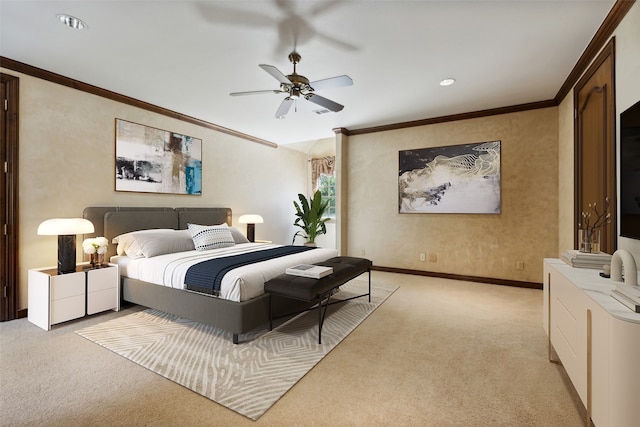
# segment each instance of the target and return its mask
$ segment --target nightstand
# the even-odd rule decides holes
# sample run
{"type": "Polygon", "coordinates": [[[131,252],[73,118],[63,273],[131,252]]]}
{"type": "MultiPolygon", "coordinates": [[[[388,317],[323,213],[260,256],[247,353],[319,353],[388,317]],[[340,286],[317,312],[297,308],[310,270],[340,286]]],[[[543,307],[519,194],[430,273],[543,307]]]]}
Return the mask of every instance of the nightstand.
{"type": "Polygon", "coordinates": [[[112,264],[99,268],[92,268],[87,264],[81,264],[77,266],[76,272],[58,275],[56,268],[31,269],[28,273],[28,321],[46,330],[50,330],[52,325],[111,309],[118,312],[120,308],[120,282],[118,267],[112,264]]]}

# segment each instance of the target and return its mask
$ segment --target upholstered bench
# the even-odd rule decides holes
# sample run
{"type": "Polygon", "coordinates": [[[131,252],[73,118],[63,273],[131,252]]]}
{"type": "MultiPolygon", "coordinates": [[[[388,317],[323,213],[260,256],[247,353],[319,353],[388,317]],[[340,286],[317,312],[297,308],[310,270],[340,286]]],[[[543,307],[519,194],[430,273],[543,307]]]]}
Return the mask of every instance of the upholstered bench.
{"type": "MultiPolygon", "coordinates": [[[[323,262],[316,263],[315,265],[332,267],[334,271],[330,275],[317,279],[285,274],[280,275],[266,282],[263,288],[266,294],[310,302],[317,302],[319,318],[318,341],[321,345],[321,331],[328,305],[347,301],[356,298],[367,296],[371,302],[371,271],[372,262],[368,259],[352,257],[338,256],[323,262]],[[369,282],[368,293],[333,302],[329,300],[338,287],[366,272],[369,272],[369,282]]],[[[272,305],[270,300],[269,316],[270,320],[269,329],[273,328],[273,314],[272,305]]]]}

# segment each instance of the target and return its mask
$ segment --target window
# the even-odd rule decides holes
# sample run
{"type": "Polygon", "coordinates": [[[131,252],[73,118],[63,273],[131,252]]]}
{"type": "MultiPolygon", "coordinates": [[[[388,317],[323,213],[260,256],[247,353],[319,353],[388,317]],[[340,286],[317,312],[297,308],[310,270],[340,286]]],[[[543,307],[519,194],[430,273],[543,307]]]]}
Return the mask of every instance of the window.
{"type": "Polygon", "coordinates": [[[329,202],[325,214],[327,216],[335,219],[336,215],[336,192],[335,185],[336,177],[334,172],[332,175],[327,175],[321,174],[318,180],[318,188],[321,193],[323,201],[328,200],[329,202]]]}
{"type": "Polygon", "coordinates": [[[327,208],[325,213],[329,218],[336,218],[336,193],[335,184],[336,180],[335,169],[335,156],[327,156],[322,158],[315,158],[311,159],[311,183],[315,193],[316,189],[320,191],[322,196],[323,201],[328,200],[327,208]]]}

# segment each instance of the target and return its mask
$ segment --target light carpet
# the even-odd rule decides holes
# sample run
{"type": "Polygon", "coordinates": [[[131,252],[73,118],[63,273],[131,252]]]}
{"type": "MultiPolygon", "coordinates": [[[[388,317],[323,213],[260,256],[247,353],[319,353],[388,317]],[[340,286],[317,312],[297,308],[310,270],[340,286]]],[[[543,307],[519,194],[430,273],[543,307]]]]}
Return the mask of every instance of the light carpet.
{"type": "MultiPolygon", "coordinates": [[[[322,330],[322,344],[318,344],[318,315],[316,310],[300,314],[272,330],[259,330],[242,336],[244,342],[234,345],[231,341],[231,335],[216,328],[150,309],[142,311],[77,331],[82,336],[152,371],[251,419],[256,420],[263,414],[325,356],[392,294],[398,287],[393,285],[372,283],[371,303],[365,296],[328,307],[322,330]]],[[[332,300],[343,299],[365,293],[368,285],[366,281],[354,280],[342,286],[332,300]]]]}

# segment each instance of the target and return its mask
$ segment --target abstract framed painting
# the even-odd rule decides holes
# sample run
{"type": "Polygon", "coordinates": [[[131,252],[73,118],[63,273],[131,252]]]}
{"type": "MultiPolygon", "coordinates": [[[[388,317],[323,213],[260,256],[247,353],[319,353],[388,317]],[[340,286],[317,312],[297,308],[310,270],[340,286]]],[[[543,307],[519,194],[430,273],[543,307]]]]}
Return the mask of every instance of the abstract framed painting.
{"type": "Polygon", "coordinates": [[[497,214],[501,213],[501,141],[495,141],[399,151],[398,204],[399,213],[454,213],[497,214]]]}
{"type": "Polygon", "coordinates": [[[119,119],[116,119],[115,143],[116,163],[115,176],[115,190],[119,191],[195,195],[202,195],[202,140],[196,138],[119,119]]]}

